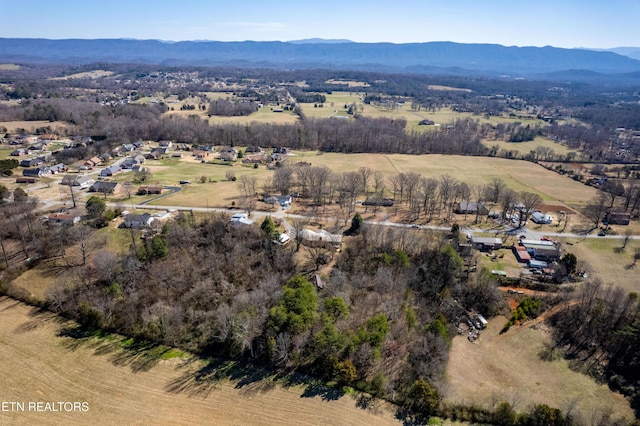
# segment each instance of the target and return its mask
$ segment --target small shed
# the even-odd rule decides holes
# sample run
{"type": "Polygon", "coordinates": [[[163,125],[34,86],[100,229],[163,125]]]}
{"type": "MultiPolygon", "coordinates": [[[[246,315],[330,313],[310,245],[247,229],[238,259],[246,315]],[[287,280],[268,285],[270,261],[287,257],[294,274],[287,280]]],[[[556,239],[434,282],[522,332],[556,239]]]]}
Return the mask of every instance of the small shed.
{"type": "Polygon", "coordinates": [[[536,260],[530,260],[528,263],[528,267],[534,269],[538,269],[542,270],[547,268],[548,266],[547,262],[536,260]]]}
{"type": "Polygon", "coordinates": [[[629,212],[608,212],[603,220],[603,224],[608,225],[629,225],[631,216],[629,212]]]}
{"type": "Polygon", "coordinates": [[[502,248],[503,242],[501,238],[483,237],[479,237],[473,236],[471,240],[474,248],[480,250],[493,250],[502,248]]]}

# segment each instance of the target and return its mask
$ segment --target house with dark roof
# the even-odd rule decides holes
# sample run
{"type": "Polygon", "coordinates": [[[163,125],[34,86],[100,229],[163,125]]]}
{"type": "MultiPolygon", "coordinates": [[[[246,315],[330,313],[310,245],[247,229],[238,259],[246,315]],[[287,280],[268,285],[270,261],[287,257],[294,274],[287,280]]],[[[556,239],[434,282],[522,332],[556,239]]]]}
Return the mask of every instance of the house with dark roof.
{"type": "Polygon", "coordinates": [[[41,165],[45,163],[44,162],[43,159],[39,158],[32,158],[30,159],[25,159],[20,162],[20,166],[23,167],[36,167],[41,165]]]}
{"type": "Polygon", "coordinates": [[[607,212],[603,221],[603,225],[629,225],[631,216],[629,212],[607,212]]]}
{"type": "Polygon", "coordinates": [[[101,176],[105,177],[106,176],[112,176],[120,172],[121,170],[120,166],[116,165],[112,165],[110,166],[105,168],[101,170],[100,175],[101,176]]]}
{"type": "Polygon", "coordinates": [[[361,203],[365,206],[381,206],[388,207],[393,206],[394,202],[394,200],[390,198],[385,198],[378,196],[374,196],[376,197],[367,197],[363,203],[361,203]]]}
{"type": "Polygon", "coordinates": [[[79,187],[83,189],[90,187],[96,181],[89,175],[65,175],[62,180],[60,184],[70,186],[75,186],[79,187]]]}
{"type": "Polygon", "coordinates": [[[118,182],[104,181],[97,181],[89,188],[89,192],[97,192],[105,194],[113,194],[119,190],[121,186],[118,182]]]}
{"type": "Polygon", "coordinates": [[[481,203],[471,202],[460,202],[454,210],[455,214],[474,214],[478,213],[483,215],[488,214],[488,210],[485,205],[481,203]]]}
{"type": "Polygon", "coordinates": [[[43,166],[44,167],[39,167],[32,169],[27,169],[23,170],[23,176],[28,177],[38,177],[47,176],[51,174],[51,171],[49,167],[43,166]]]}
{"type": "Polygon", "coordinates": [[[163,190],[163,187],[157,186],[140,186],[137,191],[137,195],[138,195],[161,194],[163,190]]]}
{"type": "Polygon", "coordinates": [[[237,160],[238,154],[234,147],[228,147],[230,148],[225,148],[220,151],[220,157],[223,161],[232,162],[237,160]]]}
{"type": "Polygon", "coordinates": [[[16,177],[16,183],[27,184],[35,183],[38,181],[37,178],[33,177],[16,177]]]}

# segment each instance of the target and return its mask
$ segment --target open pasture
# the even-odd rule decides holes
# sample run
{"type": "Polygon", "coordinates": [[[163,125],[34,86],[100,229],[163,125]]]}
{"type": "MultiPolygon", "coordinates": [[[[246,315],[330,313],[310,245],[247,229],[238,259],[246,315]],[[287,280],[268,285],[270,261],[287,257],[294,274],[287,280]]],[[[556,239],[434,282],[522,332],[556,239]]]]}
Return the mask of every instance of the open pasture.
{"type": "Polygon", "coordinates": [[[74,79],[99,78],[104,77],[111,76],[115,73],[113,71],[99,70],[94,70],[90,71],[77,73],[61,77],[55,77],[50,80],[63,80],[74,79]]]}
{"type": "MultiPolygon", "coordinates": [[[[590,277],[599,277],[605,285],[610,285],[621,288],[626,291],[640,293],[640,282],[638,278],[638,269],[640,265],[634,266],[633,252],[640,247],[640,240],[630,240],[623,251],[619,251],[623,244],[623,239],[595,238],[561,238],[564,253],[573,253],[578,261],[578,269],[585,269],[590,277]]],[[[622,227],[618,226],[615,231],[623,232],[622,227]]]]}
{"type": "Polygon", "coordinates": [[[611,391],[606,385],[599,384],[586,375],[571,370],[566,360],[543,361],[539,356],[549,338],[544,325],[522,329],[515,327],[505,334],[500,334],[501,329],[507,321],[506,317],[498,316],[489,321],[489,326],[473,344],[463,335],[453,338],[446,374],[446,401],[457,403],[472,403],[489,408],[501,401],[506,401],[513,405],[517,411],[528,411],[533,404],[545,404],[565,411],[573,404],[572,414],[584,424],[588,424],[592,417],[608,412],[612,412],[612,419],[623,417],[633,421],[634,416],[628,402],[622,395],[611,391]]]}
{"type": "MultiPolygon", "coordinates": [[[[414,172],[426,177],[437,178],[446,174],[470,185],[488,183],[495,177],[503,179],[508,186],[516,191],[538,192],[548,204],[563,204],[569,206],[581,206],[595,195],[595,189],[563,176],[530,162],[486,157],[432,155],[376,154],[353,154],[306,152],[301,151],[290,157],[290,162],[306,161],[315,166],[325,166],[336,172],[356,171],[361,167],[368,167],[382,172],[388,179],[401,172],[414,172]]],[[[193,183],[183,195],[179,193],[163,199],[162,204],[178,205],[175,199],[180,199],[187,194],[193,193],[194,206],[204,207],[207,199],[210,206],[227,206],[230,198],[237,197],[240,193],[236,182],[227,182],[225,176],[227,171],[233,171],[238,179],[244,174],[256,176],[259,185],[273,174],[262,165],[257,169],[236,164],[233,166],[198,163],[189,158],[184,158],[145,163],[153,174],[152,181],[165,185],[175,185],[181,180],[189,180],[193,183]],[[201,175],[217,183],[198,184],[201,175]]],[[[132,178],[123,174],[116,176],[117,180],[126,181],[132,178]]]]}
{"type": "MultiPolygon", "coordinates": [[[[551,149],[557,154],[565,155],[571,152],[577,152],[570,149],[566,146],[541,136],[537,136],[533,141],[521,142],[510,142],[504,141],[484,140],[483,144],[489,148],[498,145],[498,151],[503,150],[509,151],[518,150],[518,156],[527,154],[531,151],[535,151],[539,147],[551,149]]],[[[576,158],[580,158],[579,153],[576,158]]]]}
{"type": "Polygon", "coordinates": [[[0,127],[6,128],[8,132],[13,133],[19,130],[19,129],[23,129],[31,133],[35,133],[37,128],[46,127],[50,127],[51,129],[62,128],[66,128],[70,126],[67,122],[55,121],[53,122],[45,120],[40,120],[38,121],[16,121],[0,122],[0,127]]]}
{"type": "Polygon", "coordinates": [[[459,91],[469,93],[473,92],[472,91],[471,89],[463,88],[458,88],[449,86],[437,85],[427,85],[428,89],[432,90],[449,91],[459,91]]]}
{"type": "Polygon", "coordinates": [[[295,124],[300,118],[292,111],[287,111],[275,112],[276,108],[266,105],[257,111],[247,116],[228,117],[216,116],[209,117],[209,124],[239,124],[246,125],[255,122],[259,123],[278,124],[295,124]]]}
{"type": "MultiPolygon", "coordinates": [[[[344,111],[344,106],[356,102],[358,113],[366,116],[396,119],[401,118],[407,120],[407,130],[426,131],[435,128],[431,126],[421,126],[417,124],[422,120],[427,119],[433,121],[438,125],[445,125],[457,119],[469,118],[491,124],[519,122],[523,124],[542,124],[543,122],[533,117],[522,117],[505,115],[487,117],[471,113],[454,111],[449,108],[439,108],[434,110],[422,109],[418,111],[411,108],[411,98],[406,98],[403,103],[396,103],[391,107],[383,105],[365,104],[362,101],[364,97],[364,93],[342,92],[337,91],[326,95],[326,101],[324,107],[331,107],[338,111],[344,111]]],[[[313,104],[303,104],[303,111],[309,116],[314,116],[321,113],[313,104]]],[[[321,111],[329,116],[328,112],[321,111]]]]}
{"type": "Polygon", "coordinates": [[[4,64],[0,64],[0,70],[4,70],[13,71],[18,70],[22,68],[21,66],[16,64],[11,64],[8,63],[4,64]]]}
{"type": "Polygon", "coordinates": [[[4,378],[0,391],[0,401],[25,401],[25,412],[0,412],[0,424],[80,425],[93,424],[142,424],[153,425],[168,424],[183,425],[209,423],[220,425],[253,425],[294,423],[304,425],[326,424],[381,425],[401,424],[383,404],[374,412],[356,408],[356,399],[350,396],[335,399],[304,385],[282,387],[267,377],[263,378],[246,375],[243,380],[214,379],[214,371],[207,371],[204,361],[183,359],[179,351],[158,352],[152,348],[126,349],[117,335],[103,338],[60,335],[62,330],[76,325],[52,314],[39,312],[11,299],[0,297],[0,377],[4,378]],[[27,412],[27,404],[31,402],[87,402],[89,411],[27,412]],[[197,379],[198,371],[206,373],[204,377],[197,379]]]}
{"type": "Polygon", "coordinates": [[[366,82],[360,81],[351,80],[335,79],[331,79],[324,82],[327,84],[343,85],[347,85],[349,87],[370,87],[370,84],[366,82]]]}
{"type": "Polygon", "coordinates": [[[595,193],[595,189],[574,181],[569,178],[547,170],[540,166],[530,162],[487,157],[455,156],[449,156],[436,154],[416,156],[394,154],[386,156],[394,165],[398,172],[415,172],[427,177],[438,177],[444,174],[448,174],[459,180],[471,185],[488,183],[494,178],[502,178],[508,186],[516,191],[526,191],[539,193],[545,201],[557,201],[569,205],[583,202],[589,200],[595,193]]]}

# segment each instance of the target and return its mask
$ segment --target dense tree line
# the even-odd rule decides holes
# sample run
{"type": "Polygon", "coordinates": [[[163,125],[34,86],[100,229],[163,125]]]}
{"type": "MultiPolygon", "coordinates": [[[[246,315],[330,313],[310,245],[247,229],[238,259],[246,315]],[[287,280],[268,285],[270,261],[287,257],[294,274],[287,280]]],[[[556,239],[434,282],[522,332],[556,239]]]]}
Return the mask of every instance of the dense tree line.
{"type": "Polygon", "coordinates": [[[255,112],[258,110],[258,106],[255,102],[249,101],[233,101],[222,99],[213,100],[209,105],[208,112],[209,115],[224,116],[245,116],[255,112]]]}
{"type": "Polygon", "coordinates": [[[585,284],[580,298],[576,304],[564,310],[552,318],[555,336],[555,345],[547,350],[550,356],[556,350],[562,351],[567,357],[580,360],[584,370],[607,381],[613,389],[620,391],[629,397],[632,405],[636,410],[640,409],[640,325],[640,304],[636,293],[626,293],[618,288],[606,287],[597,279],[585,284]]]}

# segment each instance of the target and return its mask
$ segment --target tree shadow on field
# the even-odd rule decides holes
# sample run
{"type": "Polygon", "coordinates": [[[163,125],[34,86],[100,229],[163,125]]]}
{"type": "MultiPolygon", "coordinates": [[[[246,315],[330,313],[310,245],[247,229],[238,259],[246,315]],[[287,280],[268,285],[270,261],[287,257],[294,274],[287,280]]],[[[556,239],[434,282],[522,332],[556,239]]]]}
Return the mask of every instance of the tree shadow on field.
{"type": "Polygon", "coordinates": [[[213,391],[219,387],[222,382],[230,382],[241,395],[253,395],[270,392],[278,385],[286,388],[295,387],[304,387],[301,398],[319,397],[328,401],[337,400],[346,393],[341,389],[325,385],[321,382],[295,372],[277,371],[254,365],[240,362],[220,359],[207,359],[205,366],[198,362],[199,358],[194,358],[182,364],[179,368],[184,370],[181,375],[167,384],[164,389],[171,393],[183,393],[191,397],[206,397],[213,391]]]}
{"type": "Polygon", "coordinates": [[[165,390],[172,393],[184,393],[190,396],[207,397],[210,392],[218,387],[221,382],[228,381],[235,384],[235,388],[240,390],[241,394],[247,395],[268,392],[276,386],[276,374],[265,369],[232,361],[217,359],[207,359],[204,365],[194,363],[200,359],[196,358],[182,364],[179,368],[184,369],[183,373],[165,386],[165,390]]]}
{"type": "MultiPolygon", "coordinates": [[[[45,324],[52,323],[61,324],[66,320],[44,309],[33,307],[28,314],[29,320],[19,325],[14,331],[15,333],[20,334],[26,333],[32,331],[45,324]]],[[[23,305],[22,302],[17,301],[16,303],[2,310],[5,310],[15,306],[23,305]]]]}
{"type": "Polygon", "coordinates": [[[64,338],[62,346],[72,351],[84,348],[93,350],[95,356],[108,356],[113,365],[123,367],[129,367],[132,372],[147,371],[156,365],[171,348],[151,342],[118,336],[101,330],[91,330],[79,326],[62,328],[56,336],[64,338]]]}
{"type": "Polygon", "coordinates": [[[301,397],[306,398],[320,397],[323,401],[335,401],[339,399],[345,395],[345,392],[342,388],[332,387],[320,382],[315,382],[307,385],[301,397]]]}
{"type": "Polygon", "coordinates": [[[429,419],[411,412],[405,408],[399,407],[396,411],[395,418],[401,421],[404,426],[420,426],[428,424],[429,419]]]}

